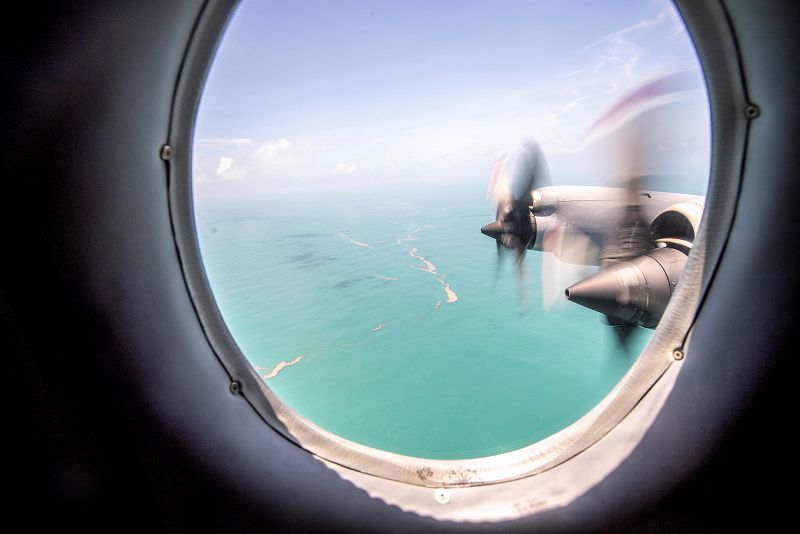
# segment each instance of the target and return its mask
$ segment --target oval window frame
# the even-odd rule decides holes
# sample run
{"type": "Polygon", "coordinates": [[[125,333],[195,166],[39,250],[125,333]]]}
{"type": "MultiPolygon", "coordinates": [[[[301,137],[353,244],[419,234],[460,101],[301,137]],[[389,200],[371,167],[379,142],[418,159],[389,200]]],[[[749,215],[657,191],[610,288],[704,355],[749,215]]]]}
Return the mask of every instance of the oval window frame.
{"type": "Polygon", "coordinates": [[[585,451],[622,422],[651,389],[665,381],[659,379],[680,361],[685,353],[693,322],[725,244],[733,216],[734,202],[741,173],[734,157],[721,158],[718,133],[723,127],[735,139],[734,148],[743,150],[750,118],[731,111],[748,100],[736,60],[735,43],[726,28],[711,28],[724,37],[715,50],[701,50],[695,39],[711,105],[712,119],[712,169],[706,206],[698,235],[679,285],[650,343],[624,377],[601,402],[575,423],[550,437],[515,451],[487,457],[463,460],[432,460],[401,455],[357,444],[323,430],[293,411],[269,390],[241,352],[224,323],[206,278],[197,240],[193,211],[191,156],[195,118],[200,97],[213,57],[235,5],[221,0],[207,3],[194,30],[183,65],[173,105],[168,146],[172,153],[163,158],[168,164],[170,210],[181,267],[198,316],[209,344],[230,377],[231,391],[242,395],[268,425],[287,439],[334,467],[339,466],[346,472],[364,473],[385,480],[423,487],[448,488],[469,488],[523,479],[549,470],[585,451]],[[711,72],[702,57],[715,57],[715,70],[711,72]]]}

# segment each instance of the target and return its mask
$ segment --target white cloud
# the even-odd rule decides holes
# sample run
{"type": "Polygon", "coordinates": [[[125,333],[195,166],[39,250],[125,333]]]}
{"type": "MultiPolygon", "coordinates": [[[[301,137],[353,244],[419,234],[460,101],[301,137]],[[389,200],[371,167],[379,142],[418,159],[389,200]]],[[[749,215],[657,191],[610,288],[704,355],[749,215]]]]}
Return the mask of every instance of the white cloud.
{"type": "Polygon", "coordinates": [[[584,101],[588,97],[584,96],[578,96],[578,97],[569,102],[562,107],[560,111],[563,113],[572,109],[584,101]]]}
{"type": "Polygon", "coordinates": [[[304,172],[304,167],[313,163],[301,147],[286,138],[270,139],[262,144],[247,156],[247,164],[254,179],[274,179],[283,181],[292,179],[304,172]]]}
{"type": "Polygon", "coordinates": [[[225,148],[246,146],[251,144],[252,140],[248,138],[211,138],[207,139],[200,139],[195,141],[195,147],[200,148],[225,148]]]}
{"type": "Polygon", "coordinates": [[[217,166],[216,175],[219,179],[224,181],[239,180],[245,178],[248,174],[248,170],[240,165],[235,165],[235,160],[231,157],[221,157],[217,166]]]}
{"type": "Polygon", "coordinates": [[[593,160],[581,154],[586,141],[586,129],[608,105],[655,72],[665,58],[675,56],[664,43],[674,43],[677,51],[684,36],[673,37],[683,26],[671,7],[640,20],[628,18],[621,28],[602,36],[596,32],[565,54],[563,60],[538,72],[534,62],[531,76],[514,76],[509,82],[476,88],[448,99],[424,102],[412,112],[402,107],[383,106],[379,113],[366,106],[364,114],[331,112],[287,124],[264,139],[248,129],[239,132],[249,137],[200,139],[195,143],[195,180],[206,177],[219,183],[244,178],[253,189],[294,188],[340,184],[379,183],[383,181],[457,177],[465,180],[481,174],[487,176],[496,152],[516,145],[520,138],[536,136],[551,162],[553,176],[568,179],[600,174],[593,160]]]}
{"type": "Polygon", "coordinates": [[[685,40],[683,33],[683,25],[673,6],[667,5],[654,16],[650,18],[640,20],[633,24],[610,33],[593,42],[584,49],[587,50],[595,48],[599,49],[598,60],[590,70],[596,74],[611,69],[615,70],[619,69],[626,78],[634,77],[636,68],[647,52],[647,48],[641,45],[641,41],[646,34],[650,34],[656,29],[667,29],[674,39],[685,40]]]}
{"type": "Polygon", "coordinates": [[[218,176],[222,176],[231,169],[233,162],[233,158],[229,157],[220,158],[218,167],[216,172],[218,176]]]}
{"type": "Polygon", "coordinates": [[[626,39],[630,35],[635,36],[639,35],[642,31],[659,25],[665,21],[669,21],[675,24],[675,20],[679,20],[675,13],[674,9],[670,6],[665,6],[657,15],[651,18],[638,21],[631,25],[616,31],[610,33],[602,37],[586,47],[586,49],[592,48],[608,41],[618,41],[621,39],[626,39]]]}
{"type": "Polygon", "coordinates": [[[286,152],[292,147],[292,143],[287,139],[281,138],[276,140],[270,140],[259,147],[256,152],[256,156],[264,158],[270,158],[286,152]]]}
{"type": "Polygon", "coordinates": [[[298,187],[303,184],[322,180],[335,174],[352,175],[360,168],[354,163],[343,163],[338,168],[331,147],[321,147],[312,138],[302,137],[296,140],[281,137],[262,141],[254,140],[247,143],[231,144],[224,153],[219,154],[222,144],[196,144],[193,159],[193,173],[196,182],[215,182],[219,184],[233,181],[244,180],[251,184],[247,187],[268,188],[298,187]]]}
{"type": "Polygon", "coordinates": [[[339,163],[334,170],[334,173],[338,175],[351,175],[356,173],[358,169],[358,165],[354,163],[351,164],[339,163]]]}

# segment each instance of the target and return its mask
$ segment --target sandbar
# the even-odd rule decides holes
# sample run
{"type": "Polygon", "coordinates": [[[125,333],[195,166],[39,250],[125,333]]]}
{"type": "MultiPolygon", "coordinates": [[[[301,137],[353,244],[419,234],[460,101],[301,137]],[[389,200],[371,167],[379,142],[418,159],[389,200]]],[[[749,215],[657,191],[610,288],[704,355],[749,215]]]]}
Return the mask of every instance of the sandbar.
{"type": "Polygon", "coordinates": [[[450,288],[449,284],[445,282],[443,278],[437,278],[438,281],[443,284],[445,292],[447,296],[447,302],[449,303],[456,302],[458,299],[457,294],[450,288]]]}
{"type": "MultiPolygon", "coordinates": [[[[457,295],[444,280],[444,275],[440,276],[436,270],[436,266],[426,258],[417,254],[418,250],[417,248],[411,248],[407,251],[409,255],[419,260],[424,264],[424,268],[412,266],[413,268],[427,272],[437,277],[436,279],[442,284],[447,298],[446,302],[449,303],[456,302],[458,299],[457,295]]],[[[438,310],[441,304],[440,300],[435,307],[434,310],[438,310]]]]}
{"type": "Polygon", "coordinates": [[[264,379],[268,379],[273,378],[278,375],[279,372],[284,368],[295,364],[302,360],[303,356],[301,355],[296,357],[292,360],[288,362],[282,361],[275,366],[269,373],[263,376],[264,379]]]}

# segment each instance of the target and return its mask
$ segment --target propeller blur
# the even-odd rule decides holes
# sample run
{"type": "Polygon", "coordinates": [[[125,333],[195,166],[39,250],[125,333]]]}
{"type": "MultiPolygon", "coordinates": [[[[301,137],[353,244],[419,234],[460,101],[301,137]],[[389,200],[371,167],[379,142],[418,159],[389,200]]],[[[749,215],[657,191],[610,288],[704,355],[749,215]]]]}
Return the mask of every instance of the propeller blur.
{"type": "MultiPolygon", "coordinates": [[[[539,144],[528,138],[511,154],[501,157],[494,166],[488,193],[496,208],[496,220],[482,227],[480,232],[496,240],[498,256],[505,250],[513,251],[519,279],[524,273],[522,263],[526,249],[544,252],[542,283],[561,283],[573,273],[557,273],[568,265],[599,266],[600,271],[560,290],[567,300],[599,312],[616,332],[622,345],[635,327],[655,328],[661,317],[677,284],[698,229],[704,205],[704,196],[652,191],[643,187],[643,182],[659,165],[659,149],[682,133],[659,124],[665,107],[673,105],[688,88],[682,73],[674,73],[643,84],[613,105],[594,122],[588,136],[594,142],[602,138],[608,150],[619,187],[575,186],[551,186],[548,165],[539,144]]],[[[543,287],[542,295],[552,304],[553,291],[543,287]]]]}

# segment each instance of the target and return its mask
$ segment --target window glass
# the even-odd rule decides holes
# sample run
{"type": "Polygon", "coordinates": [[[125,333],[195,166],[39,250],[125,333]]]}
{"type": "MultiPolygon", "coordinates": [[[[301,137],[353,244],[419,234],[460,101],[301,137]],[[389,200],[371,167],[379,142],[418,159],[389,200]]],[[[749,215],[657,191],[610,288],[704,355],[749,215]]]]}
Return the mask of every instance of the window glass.
{"type": "MultiPolygon", "coordinates": [[[[436,459],[474,458],[514,450],[551,435],[577,420],[611,391],[652,336],[651,328],[612,328],[601,312],[566,300],[565,289],[599,271],[609,242],[581,224],[603,219],[605,227],[624,226],[622,217],[594,208],[612,186],[624,192],[635,175],[635,195],[665,192],[704,195],[708,177],[709,133],[707,98],[693,47],[673,6],[664,0],[626,1],[242,2],[226,31],[203,93],[195,130],[193,184],[197,232],[208,280],[225,321],[240,348],[267,384],[291,408],[321,427],[350,440],[397,453],[436,459]],[[496,195],[487,194],[494,169],[505,161],[507,178],[531,139],[536,140],[553,186],[589,186],[583,190],[547,190],[575,209],[558,211],[558,202],[540,212],[534,251],[510,248],[479,231],[498,217],[496,195]],[[562,218],[550,227],[544,218],[554,214],[562,218]]],[[[662,221],[661,249],[692,244],[689,226],[680,214],[662,221]]],[[[612,211],[630,203],[625,192],[612,211]]]]}

